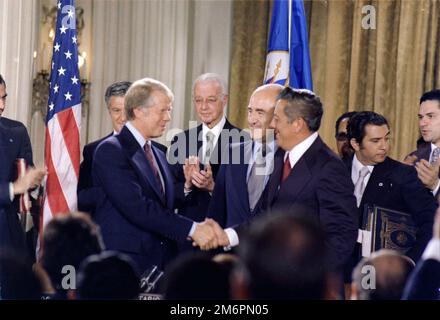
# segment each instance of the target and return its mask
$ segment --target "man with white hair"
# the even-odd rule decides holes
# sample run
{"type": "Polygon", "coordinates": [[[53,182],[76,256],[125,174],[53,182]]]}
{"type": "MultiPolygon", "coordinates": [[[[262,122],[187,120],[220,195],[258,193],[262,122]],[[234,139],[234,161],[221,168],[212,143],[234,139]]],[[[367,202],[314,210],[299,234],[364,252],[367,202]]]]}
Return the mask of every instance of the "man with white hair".
{"type": "Polygon", "coordinates": [[[179,209],[179,213],[196,221],[201,221],[205,219],[212,192],[214,188],[216,176],[223,158],[232,142],[239,142],[249,139],[248,135],[232,125],[225,117],[225,110],[228,100],[228,96],[226,82],[216,73],[206,73],[199,76],[194,82],[192,91],[194,107],[201,124],[195,128],[191,128],[177,135],[173,139],[168,156],[169,163],[173,165],[173,172],[177,181],[176,188],[176,197],[184,202],[179,209]]]}
{"type": "Polygon", "coordinates": [[[122,252],[130,256],[136,264],[139,273],[154,265],[163,270],[166,265],[177,253],[176,242],[185,242],[188,238],[207,249],[218,245],[212,227],[203,223],[196,223],[189,219],[174,213],[174,185],[164,152],[151,143],[151,139],[160,137],[164,133],[171,118],[172,105],[174,97],[169,88],[157,80],[146,78],[132,84],[125,96],[125,110],[128,122],[123,126],[119,134],[105,140],[97,147],[92,166],[94,186],[102,188],[104,195],[102,200],[98,202],[94,218],[101,229],[104,242],[107,249],[122,252]]]}

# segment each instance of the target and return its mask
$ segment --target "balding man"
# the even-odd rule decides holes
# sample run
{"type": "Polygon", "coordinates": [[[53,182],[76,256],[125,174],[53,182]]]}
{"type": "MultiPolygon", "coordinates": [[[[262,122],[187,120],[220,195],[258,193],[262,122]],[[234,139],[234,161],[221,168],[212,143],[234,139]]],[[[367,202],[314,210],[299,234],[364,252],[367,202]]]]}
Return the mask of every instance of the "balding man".
{"type": "Polygon", "coordinates": [[[353,272],[352,279],[353,277],[351,295],[351,300],[400,300],[407,280],[411,272],[414,267],[414,263],[407,257],[395,251],[383,249],[373,253],[370,257],[363,260],[357,265],[353,272]]]}
{"type": "Polygon", "coordinates": [[[248,125],[250,129],[252,140],[241,143],[231,145],[228,162],[221,166],[217,177],[212,199],[208,211],[208,216],[218,222],[226,231],[227,238],[223,238],[222,246],[235,246],[239,244],[239,234],[244,224],[260,212],[261,206],[261,197],[272,172],[273,159],[277,146],[274,140],[273,131],[268,129],[272,119],[278,94],[282,91],[283,87],[277,84],[269,84],[258,87],[251,96],[248,107],[248,125]]]}

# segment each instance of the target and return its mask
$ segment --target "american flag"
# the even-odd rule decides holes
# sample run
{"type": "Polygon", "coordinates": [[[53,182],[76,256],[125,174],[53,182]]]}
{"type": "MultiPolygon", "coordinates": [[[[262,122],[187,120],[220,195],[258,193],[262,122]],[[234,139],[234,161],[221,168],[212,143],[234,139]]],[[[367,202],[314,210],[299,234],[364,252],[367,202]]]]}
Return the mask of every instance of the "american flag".
{"type": "Polygon", "coordinates": [[[53,216],[77,210],[77,185],[79,173],[80,155],[81,99],[80,90],[81,84],[79,78],[77,40],[77,34],[76,30],[74,0],[60,0],[57,4],[58,8],[57,13],[56,31],[54,40],[47,116],[46,120],[45,147],[45,162],[48,172],[40,230],[43,231],[46,224],[53,216]]]}

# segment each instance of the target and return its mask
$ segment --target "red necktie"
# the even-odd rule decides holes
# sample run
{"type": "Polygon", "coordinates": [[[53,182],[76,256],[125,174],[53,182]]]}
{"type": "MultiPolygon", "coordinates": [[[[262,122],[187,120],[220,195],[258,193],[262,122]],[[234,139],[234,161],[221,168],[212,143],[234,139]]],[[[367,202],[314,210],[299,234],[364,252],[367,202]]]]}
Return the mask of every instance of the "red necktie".
{"type": "Polygon", "coordinates": [[[153,171],[153,173],[162,195],[166,194],[165,193],[163,187],[162,182],[160,178],[159,174],[154,162],[153,154],[151,148],[151,147],[148,142],[147,142],[144,147],[144,148],[146,155],[147,158],[153,171]]]}
{"type": "Polygon", "coordinates": [[[281,183],[282,182],[284,182],[289,175],[291,171],[291,167],[290,162],[289,155],[287,152],[287,156],[285,161],[284,162],[282,177],[281,183]]]}

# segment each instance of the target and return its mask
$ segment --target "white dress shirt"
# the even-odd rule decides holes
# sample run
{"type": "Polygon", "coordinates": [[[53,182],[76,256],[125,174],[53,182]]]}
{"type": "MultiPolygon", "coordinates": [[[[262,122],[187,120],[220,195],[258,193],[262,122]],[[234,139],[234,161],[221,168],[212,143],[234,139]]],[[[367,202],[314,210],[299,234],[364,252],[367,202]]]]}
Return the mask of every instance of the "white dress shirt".
{"type": "MultiPolygon", "coordinates": [[[[357,159],[356,154],[355,154],[353,158],[352,164],[351,177],[354,185],[356,185],[356,183],[359,177],[359,173],[362,168],[366,166],[364,165],[357,159]]],[[[370,173],[371,174],[367,174],[364,179],[364,186],[366,187],[370,178],[371,175],[374,169],[374,166],[370,165],[368,165],[367,167],[370,173]]]]}
{"type": "Polygon", "coordinates": [[[221,134],[221,132],[226,122],[226,119],[224,115],[221,120],[211,129],[205,124],[203,122],[202,127],[202,153],[203,157],[206,154],[207,142],[206,136],[208,132],[211,132],[214,136],[213,151],[221,134]]]}
{"type": "MultiPolygon", "coordinates": [[[[431,150],[429,160],[430,163],[433,155],[433,151],[438,147],[433,143],[431,143],[431,150]]],[[[437,185],[432,192],[434,196],[435,196],[440,188],[440,179],[437,183],[437,185]]]]}
{"type": "Polygon", "coordinates": [[[297,163],[307,150],[308,150],[318,137],[318,132],[315,132],[312,134],[304,140],[295,146],[289,151],[286,151],[286,153],[284,157],[284,162],[286,159],[288,154],[290,163],[290,167],[293,168],[296,163],[297,163]]]}
{"type": "MultiPolygon", "coordinates": [[[[265,166],[266,174],[264,182],[263,189],[266,185],[273,170],[273,165],[274,155],[277,148],[275,141],[271,141],[273,142],[268,143],[268,147],[269,152],[266,153],[266,163],[270,165],[265,166]]],[[[224,250],[229,250],[233,247],[237,246],[239,243],[239,238],[237,232],[232,228],[226,228],[225,231],[227,236],[229,240],[230,245],[228,247],[224,247],[224,250]]],[[[247,173],[247,179],[248,181],[253,164],[256,160],[257,154],[262,144],[261,142],[253,141],[254,144],[252,156],[249,162],[247,173]]]]}

